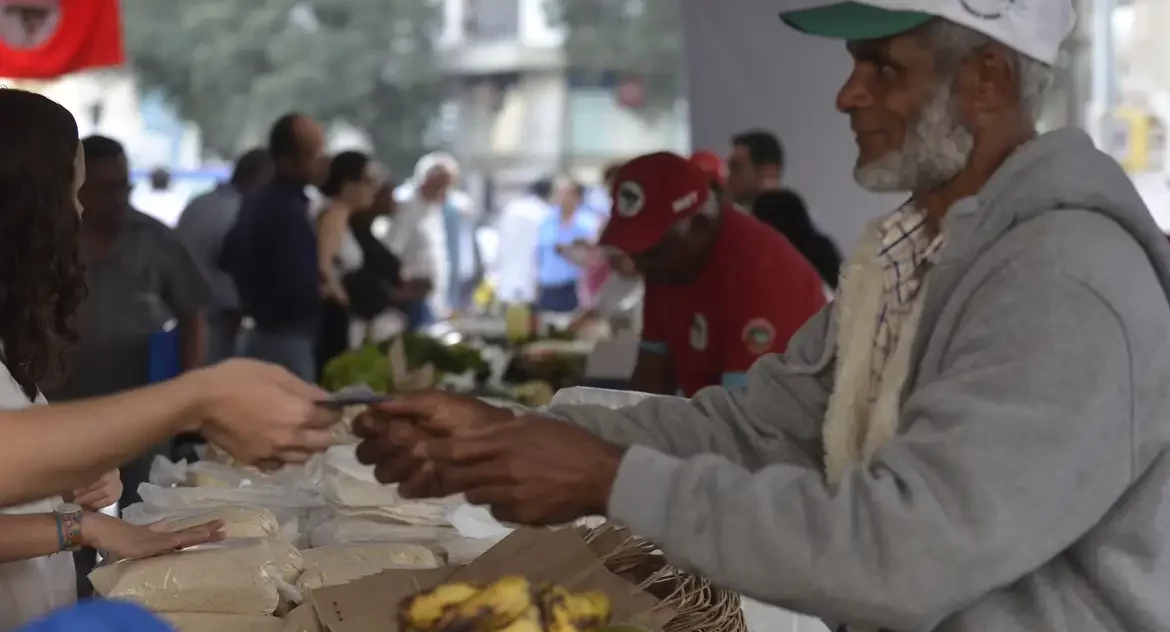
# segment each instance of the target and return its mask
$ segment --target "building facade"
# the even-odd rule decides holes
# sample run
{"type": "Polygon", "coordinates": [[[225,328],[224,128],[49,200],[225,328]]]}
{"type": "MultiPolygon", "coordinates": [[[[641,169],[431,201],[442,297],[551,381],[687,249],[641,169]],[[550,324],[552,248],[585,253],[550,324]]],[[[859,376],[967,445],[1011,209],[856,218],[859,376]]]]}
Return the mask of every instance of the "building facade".
{"type": "Polygon", "coordinates": [[[688,148],[688,115],[683,101],[671,112],[653,115],[639,110],[626,90],[637,90],[637,86],[578,81],[568,68],[563,48],[565,33],[548,15],[547,0],[443,0],[444,25],[437,43],[443,70],[452,80],[450,148],[462,162],[470,190],[496,208],[537,178],[560,170],[571,173],[586,182],[596,182],[605,163],[657,149],[684,151],[688,148]]]}

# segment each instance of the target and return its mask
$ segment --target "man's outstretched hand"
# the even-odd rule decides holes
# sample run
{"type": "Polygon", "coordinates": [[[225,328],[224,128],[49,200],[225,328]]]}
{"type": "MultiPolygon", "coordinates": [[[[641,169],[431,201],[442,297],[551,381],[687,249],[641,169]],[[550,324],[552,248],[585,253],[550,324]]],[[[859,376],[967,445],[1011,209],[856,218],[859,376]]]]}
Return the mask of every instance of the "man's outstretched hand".
{"type": "Polygon", "coordinates": [[[395,396],[391,401],[372,406],[355,420],[352,430],[362,440],[356,451],[360,462],[375,466],[375,477],[383,483],[404,483],[404,487],[420,496],[442,495],[435,490],[434,467],[427,457],[427,446],[433,441],[462,435],[514,419],[512,411],[487,404],[477,399],[436,390],[427,390],[395,396]]]}
{"type": "Polygon", "coordinates": [[[471,503],[489,505],[498,519],[525,524],[560,524],[587,515],[603,515],[625,450],[570,424],[533,415],[515,417],[512,412],[466,397],[433,390],[398,397],[391,402],[375,406],[355,423],[355,432],[364,439],[357,452],[361,462],[374,465],[378,481],[400,484],[399,491],[404,497],[438,497],[463,492],[471,503]]]}

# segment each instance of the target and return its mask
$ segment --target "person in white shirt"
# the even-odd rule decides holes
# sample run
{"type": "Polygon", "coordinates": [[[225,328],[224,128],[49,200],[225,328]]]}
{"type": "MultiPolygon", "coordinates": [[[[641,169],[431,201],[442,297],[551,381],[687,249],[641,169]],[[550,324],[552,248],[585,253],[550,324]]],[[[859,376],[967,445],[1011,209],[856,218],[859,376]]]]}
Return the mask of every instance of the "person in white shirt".
{"type": "Polygon", "coordinates": [[[413,178],[394,191],[398,207],[390,238],[394,252],[399,253],[404,240],[417,227],[426,238],[434,263],[434,290],[429,297],[430,309],[434,318],[442,319],[468,307],[480,273],[480,258],[475,239],[475,226],[478,216],[475,206],[467,194],[455,188],[460,174],[458,163],[448,154],[437,152],[424,156],[417,164],[413,178]]]}
{"type": "Polygon", "coordinates": [[[491,269],[491,276],[497,298],[506,303],[535,303],[537,296],[537,264],[539,228],[552,212],[551,200],[553,187],[551,179],[542,179],[532,185],[528,194],[507,204],[502,210],[497,222],[498,238],[500,245],[491,269]]]}

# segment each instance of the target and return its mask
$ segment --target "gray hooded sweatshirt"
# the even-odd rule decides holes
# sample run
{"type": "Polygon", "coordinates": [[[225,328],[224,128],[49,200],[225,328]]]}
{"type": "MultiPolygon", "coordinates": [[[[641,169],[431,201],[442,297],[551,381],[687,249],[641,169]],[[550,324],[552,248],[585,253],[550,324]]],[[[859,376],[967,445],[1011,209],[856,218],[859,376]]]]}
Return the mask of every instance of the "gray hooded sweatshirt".
{"type": "Polygon", "coordinates": [[[761,601],[844,624],[909,632],[1073,632],[1170,630],[1170,289],[1170,249],[1126,175],[1080,131],[1064,130],[1042,135],[1013,154],[977,195],[955,204],[943,222],[948,241],[930,275],[902,402],[899,435],[832,487],[825,482],[821,430],[833,379],[833,321],[831,304],[795,335],[785,356],[767,356],[752,366],[746,390],[705,389],[689,400],[661,396],[618,411],[585,406],[557,406],[553,413],[617,443],[629,444],[609,501],[609,516],[656,543],[674,563],[761,601]]]}

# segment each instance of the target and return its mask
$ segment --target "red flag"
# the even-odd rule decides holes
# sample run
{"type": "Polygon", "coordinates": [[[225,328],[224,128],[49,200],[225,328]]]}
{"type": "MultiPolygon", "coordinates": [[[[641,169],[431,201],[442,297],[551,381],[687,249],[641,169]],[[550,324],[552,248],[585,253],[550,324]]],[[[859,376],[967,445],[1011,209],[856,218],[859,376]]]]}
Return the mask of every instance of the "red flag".
{"type": "Polygon", "coordinates": [[[47,79],[89,68],[123,65],[125,58],[119,15],[118,0],[0,0],[0,76],[19,79],[47,79]]]}

